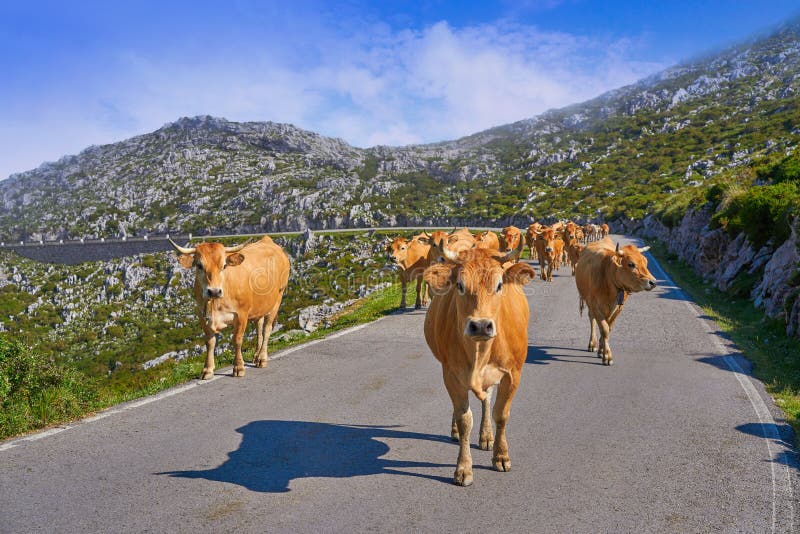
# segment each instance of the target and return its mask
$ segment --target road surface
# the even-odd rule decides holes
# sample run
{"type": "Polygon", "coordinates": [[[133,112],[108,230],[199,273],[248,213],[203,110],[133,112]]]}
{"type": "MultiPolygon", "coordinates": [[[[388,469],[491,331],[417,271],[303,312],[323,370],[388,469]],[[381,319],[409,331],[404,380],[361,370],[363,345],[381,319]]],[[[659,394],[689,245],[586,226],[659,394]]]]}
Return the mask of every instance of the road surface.
{"type": "MultiPolygon", "coordinates": [[[[421,337],[424,311],[407,311],[306,346],[288,350],[265,369],[249,369],[244,380],[221,375],[202,385],[193,383],[157,397],[111,409],[98,418],[0,445],[0,532],[56,531],[61,532],[415,532],[677,532],[688,531],[789,532],[798,530],[798,470],[789,432],[760,383],[746,375],[747,363],[651,261],[652,272],[661,280],[656,291],[631,296],[611,338],[616,365],[604,368],[586,349],[589,323],[578,315],[577,292],[566,267],[549,284],[538,280],[527,287],[532,314],[529,330],[531,344],[519,391],[513,403],[508,432],[513,468],[508,474],[491,470],[491,451],[473,450],[475,485],[464,489],[451,484],[458,448],[449,439],[451,408],[438,365],[421,337]]],[[[481,405],[473,398],[476,422],[481,405]]]]}

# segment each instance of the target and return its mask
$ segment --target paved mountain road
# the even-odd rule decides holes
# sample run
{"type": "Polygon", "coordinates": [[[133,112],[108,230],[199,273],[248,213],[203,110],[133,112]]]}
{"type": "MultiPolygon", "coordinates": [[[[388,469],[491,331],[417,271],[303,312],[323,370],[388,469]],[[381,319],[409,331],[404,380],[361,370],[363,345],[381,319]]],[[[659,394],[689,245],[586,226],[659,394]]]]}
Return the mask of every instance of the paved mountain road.
{"type": "MultiPolygon", "coordinates": [[[[298,349],[239,380],[225,376],[143,405],[123,407],[104,418],[75,425],[60,433],[0,445],[0,532],[196,532],[441,531],[540,532],[700,531],[787,532],[797,530],[797,470],[794,453],[784,441],[789,435],[760,384],[736,369],[747,364],[670,282],[651,261],[652,271],[660,280],[657,290],[631,296],[611,338],[616,364],[606,369],[586,349],[588,320],[579,317],[577,291],[566,267],[548,284],[538,280],[527,287],[532,310],[529,355],[512,409],[508,432],[513,471],[503,474],[491,470],[491,451],[473,450],[475,485],[465,489],[451,484],[458,446],[449,440],[451,408],[438,365],[422,339],[423,310],[391,315],[365,327],[298,349]]],[[[478,422],[480,404],[473,398],[472,406],[478,422]]]]}

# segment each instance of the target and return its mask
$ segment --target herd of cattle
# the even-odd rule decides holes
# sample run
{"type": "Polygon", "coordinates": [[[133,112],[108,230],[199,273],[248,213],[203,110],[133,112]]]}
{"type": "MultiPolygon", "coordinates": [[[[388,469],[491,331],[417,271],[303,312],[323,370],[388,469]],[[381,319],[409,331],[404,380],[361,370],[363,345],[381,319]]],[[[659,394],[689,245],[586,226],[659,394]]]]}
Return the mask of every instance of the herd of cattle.
{"type": "MultiPolygon", "coordinates": [[[[386,240],[387,258],[399,268],[402,287],[401,307],[405,308],[408,283],[417,282],[415,308],[428,306],[423,331],[428,346],[442,366],[444,382],[453,404],[451,435],[460,445],[454,480],[457,485],[469,486],[473,479],[469,437],[473,422],[468,399],[470,390],[483,404],[478,446],[485,450],[493,449],[493,465],[498,472],[511,470],[505,428],[527,355],[529,306],[521,287],[537,277],[532,265],[519,260],[526,245],[532,260],[538,261],[542,281],[552,281],[553,272],[569,262],[578,289],[580,312],[587,308],[590,325],[589,351],[596,351],[605,366],[614,363],[609,343],[610,332],[630,293],[653,289],[655,284],[642,249],[629,245],[622,247],[608,239],[608,225],[578,225],[571,221],[545,226],[534,222],[525,231],[510,225],[498,234],[488,231],[474,234],[468,230],[422,232],[409,238],[401,237],[386,240]],[[490,403],[494,387],[498,387],[493,409],[490,403]],[[493,434],[489,411],[496,426],[493,434]],[[599,345],[595,332],[600,327],[599,345]]],[[[248,321],[257,321],[258,345],[253,363],[260,368],[267,364],[267,345],[289,277],[289,259],[280,247],[267,236],[256,242],[228,248],[219,243],[202,243],[190,248],[171,243],[178,252],[181,266],[196,269],[194,292],[198,315],[206,339],[207,357],[201,379],[213,377],[216,335],[229,324],[234,327],[233,342],[235,353],[233,376],[245,375],[241,346],[248,321]]]]}

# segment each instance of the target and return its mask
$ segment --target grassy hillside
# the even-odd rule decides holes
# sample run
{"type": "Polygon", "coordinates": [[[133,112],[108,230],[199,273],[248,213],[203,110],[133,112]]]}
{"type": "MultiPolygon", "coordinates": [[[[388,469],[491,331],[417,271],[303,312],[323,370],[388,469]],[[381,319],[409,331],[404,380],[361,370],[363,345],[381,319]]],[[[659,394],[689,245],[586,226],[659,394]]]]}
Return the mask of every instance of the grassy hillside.
{"type": "MultiPolygon", "coordinates": [[[[190,287],[195,273],[180,269],[173,253],[148,254],[105,262],[90,262],[75,266],[40,264],[4,251],[0,256],[0,358],[0,438],[64,420],[132,398],[158,391],[199,375],[204,357],[202,334],[194,310],[190,287]],[[171,357],[161,364],[145,369],[143,364],[169,352],[171,357]]],[[[279,316],[280,327],[271,338],[270,351],[318,337],[335,330],[374,319],[397,308],[400,288],[395,285],[373,291],[395,281],[396,271],[384,264],[382,236],[363,233],[316,235],[309,245],[300,236],[279,239],[292,258],[292,273],[279,316]],[[303,309],[324,303],[347,303],[331,315],[319,317],[317,327],[309,333],[299,328],[303,309]]],[[[217,347],[217,364],[222,367],[232,361],[229,329],[217,347]]],[[[249,328],[245,343],[245,358],[255,349],[254,328],[249,328]]]]}

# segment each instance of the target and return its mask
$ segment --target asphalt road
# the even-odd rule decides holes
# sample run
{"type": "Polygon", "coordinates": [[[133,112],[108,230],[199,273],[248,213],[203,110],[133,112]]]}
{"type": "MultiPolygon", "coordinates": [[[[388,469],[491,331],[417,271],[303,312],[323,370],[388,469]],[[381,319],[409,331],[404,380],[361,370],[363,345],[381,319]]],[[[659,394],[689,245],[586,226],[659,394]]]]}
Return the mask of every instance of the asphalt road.
{"type": "MultiPolygon", "coordinates": [[[[651,261],[652,272],[661,280],[656,291],[631,296],[611,338],[616,365],[604,368],[586,349],[589,322],[578,315],[577,291],[566,267],[548,284],[538,280],[527,287],[532,311],[529,354],[507,428],[513,471],[504,474],[491,470],[491,451],[473,450],[475,485],[464,489],[451,484],[458,446],[449,440],[451,408],[438,365],[421,337],[424,311],[391,315],[367,326],[286,352],[264,369],[249,369],[244,380],[221,376],[203,385],[190,384],[161,396],[116,408],[98,418],[0,445],[0,532],[331,532],[335,531],[604,532],[685,531],[796,532],[798,470],[794,453],[785,440],[791,436],[761,385],[742,371],[748,364],[651,261]]],[[[478,421],[480,405],[473,397],[473,411],[478,421]]]]}

